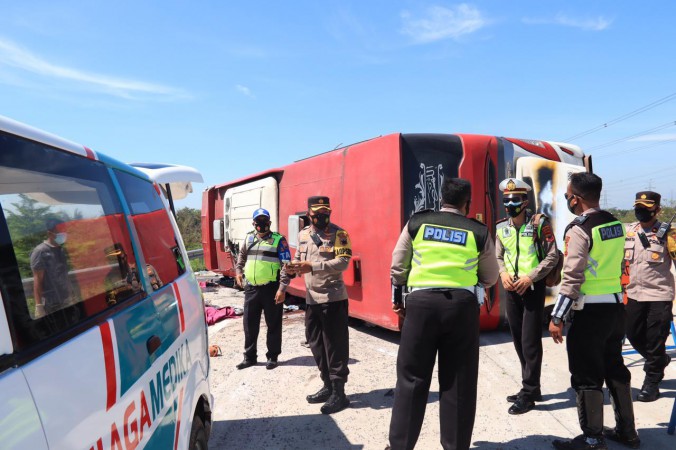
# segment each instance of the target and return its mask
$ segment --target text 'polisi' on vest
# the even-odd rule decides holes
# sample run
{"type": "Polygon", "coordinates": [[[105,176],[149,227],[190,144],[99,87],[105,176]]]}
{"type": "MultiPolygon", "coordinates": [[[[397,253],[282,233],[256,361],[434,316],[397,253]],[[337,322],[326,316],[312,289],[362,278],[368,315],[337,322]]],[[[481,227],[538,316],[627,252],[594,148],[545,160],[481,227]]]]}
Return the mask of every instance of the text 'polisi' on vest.
{"type": "Polygon", "coordinates": [[[467,231],[425,225],[423,237],[424,240],[430,240],[455,244],[465,246],[467,241],[467,231]]]}

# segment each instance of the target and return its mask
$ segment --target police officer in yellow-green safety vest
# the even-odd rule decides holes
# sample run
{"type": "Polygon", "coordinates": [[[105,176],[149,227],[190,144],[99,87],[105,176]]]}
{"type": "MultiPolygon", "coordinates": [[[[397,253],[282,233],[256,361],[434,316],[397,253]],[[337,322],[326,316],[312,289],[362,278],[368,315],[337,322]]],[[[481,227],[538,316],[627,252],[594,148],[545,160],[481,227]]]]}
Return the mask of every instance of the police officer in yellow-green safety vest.
{"type": "Polygon", "coordinates": [[[566,229],[564,243],[565,247],[562,282],[549,327],[552,337],[557,344],[563,342],[562,332],[563,324],[572,310],[571,324],[567,337],[567,348],[572,386],[576,391],[579,422],[583,434],[571,440],[554,440],[554,448],[565,450],[606,449],[605,437],[637,449],[640,441],[635,428],[630,386],[631,375],[622,358],[622,343],[625,332],[625,313],[622,298],[621,277],[624,254],[624,233],[622,224],[610,213],[599,208],[602,180],[597,175],[589,173],[576,173],[571,175],[565,196],[569,211],[578,216],[566,229]],[[603,429],[604,380],[609,390],[615,414],[615,427],[603,429]]]}
{"type": "Polygon", "coordinates": [[[270,213],[262,207],[253,212],[253,225],[256,230],[248,233],[239,251],[236,267],[236,283],[245,290],[243,322],[245,337],[244,360],[235,367],[240,370],[257,364],[257,342],[260,326],[261,315],[263,312],[267,328],[267,358],[266,369],[274,369],[278,364],[278,357],[281,352],[283,303],[285,298],[285,288],[280,286],[280,279],[284,281],[283,286],[289,285],[285,266],[290,260],[290,252],[286,239],[280,234],[271,231],[270,213]]]}
{"type": "Polygon", "coordinates": [[[506,313],[514,345],[521,365],[522,387],[518,393],[507,397],[507,401],[512,403],[507,411],[512,415],[523,414],[533,409],[536,401],[542,401],[540,378],[543,354],[542,337],[542,326],[544,319],[544,307],[546,290],[545,277],[558,263],[559,255],[551,225],[548,218],[543,215],[532,215],[529,209],[528,194],[532,189],[525,181],[514,178],[508,178],[500,183],[499,188],[503,193],[503,202],[508,218],[498,222],[496,232],[496,255],[499,268],[501,281],[506,293],[506,313]]]}
{"type": "Polygon", "coordinates": [[[404,317],[397,361],[397,379],[389,435],[390,446],[393,450],[413,448],[418,438],[422,424],[435,362],[438,353],[440,394],[441,442],[444,449],[469,449],[476,409],[479,350],[479,321],[478,284],[489,287],[496,283],[498,272],[493,241],[486,226],[465,216],[470,212],[471,186],[468,180],[448,177],[444,179],[441,189],[442,204],[439,212],[425,211],[413,215],[403,230],[393,252],[390,276],[395,289],[406,285],[410,291],[404,304],[397,302],[392,307],[404,317]]]}

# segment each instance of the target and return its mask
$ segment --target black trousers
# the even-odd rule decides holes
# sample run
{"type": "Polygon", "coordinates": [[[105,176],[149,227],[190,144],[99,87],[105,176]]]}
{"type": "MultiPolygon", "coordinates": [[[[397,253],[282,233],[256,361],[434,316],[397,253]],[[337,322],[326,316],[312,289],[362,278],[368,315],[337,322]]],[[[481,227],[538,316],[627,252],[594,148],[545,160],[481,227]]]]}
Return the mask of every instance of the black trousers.
{"type": "Polygon", "coordinates": [[[659,383],[664,378],[664,369],[668,365],[669,359],[666,354],[666,341],[670,333],[670,329],[673,318],[672,311],[673,301],[650,301],[640,302],[629,298],[626,306],[627,316],[627,327],[626,331],[627,337],[632,345],[645,359],[644,370],[646,374],[645,382],[659,383]]]}
{"type": "Polygon", "coordinates": [[[392,450],[413,449],[418,439],[424,416],[435,362],[438,353],[439,369],[440,434],[442,447],[447,450],[469,449],[476,411],[478,369],[479,357],[479,307],[475,295],[465,290],[425,290],[415,291],[408,296],[397,361],[397,379],[389,435],[392,450]]]}
{"type": "Polygon", "coordinates": [[[509,325],[515,348],[521,365],[522,379],[522,387],[519,395],[529,400],[541,394],[541,387],[540,383],[543,354],[542,333],[544,317],[545,283],[541,280],[533,284],[533,291],[529,288],[522,296],[512,291],[506,291],[507,295],[506,312],[509,325]]]}
{"type": "Polygon", "coordinates": [[[257,361],[257,341],[260,328],[261,315],[263,312],[267,328],[266,340],[267,348],[266,358],[276,360],[281,352],[283,304],[275,304],[275,295],[279,286],[279,282],[273,282],[260,286],[246,285],[243,318],[245,338],[245,347],[244,356],[246,360],[257,361]]]}
{"type": "Polygon", "coordinates": [[[574,312],[572,323],[567,336],[567,347],[571,377],[571,385],[576,391],[587,390],[595,390],[602,391],[604,381],[610,380],[620,383],[629,383],[631,378],[630,371],[626,368],[622,355],[622,343],[625,331],[625,313],[623,303],[616,304],[585,304],[583,310],[574,312]]]}
{"type": "Polygon", "coordinates": [[[348,306],[348,300],[346,300],[317,304],[307,305],[305,319],[307,339],[316,363],[320,371],[321,378],[324,383],[335,381],[347,382],[349,371],[348,365],[349,353],[348,306]]]}

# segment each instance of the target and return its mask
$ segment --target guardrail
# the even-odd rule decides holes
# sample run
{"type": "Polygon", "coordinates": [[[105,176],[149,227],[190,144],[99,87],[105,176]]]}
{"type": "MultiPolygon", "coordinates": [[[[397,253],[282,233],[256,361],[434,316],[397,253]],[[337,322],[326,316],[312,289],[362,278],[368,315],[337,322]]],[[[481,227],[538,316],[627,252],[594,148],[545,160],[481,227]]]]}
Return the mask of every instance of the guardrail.
{"type": "Polygon", "coordinates": [[[195,250],[191,250],[187,251],[187,254],[190,259],[196,259],[203,258],[204,254],[204,253],[203,249],[199,249],[195,250]]]}

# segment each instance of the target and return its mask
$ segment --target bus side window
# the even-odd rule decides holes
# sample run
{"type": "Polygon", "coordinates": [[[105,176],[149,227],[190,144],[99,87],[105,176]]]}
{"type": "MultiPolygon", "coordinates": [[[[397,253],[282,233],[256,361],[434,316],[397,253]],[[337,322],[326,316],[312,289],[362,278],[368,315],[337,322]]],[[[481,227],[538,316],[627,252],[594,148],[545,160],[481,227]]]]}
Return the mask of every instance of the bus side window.
{"type": "Polygon", "coordinates": [[[3,240],[11,244],[2,250],[10,254],[0,260],[0,273],[9,298],[3,297],[13,323],[13,337],[16,351],[54,336],[140,292],[140,285],[135,288],[127,285],[127,279],[136,263],[122,209],[106,167],[101,163],[8,134],[0,135],[0,209],[1,233],[7,233],[3,240]],[[120,253],[125,255],[124,268],[119,258],[120,253]]]}
{"type": "Polygon", "coordinates": [[[115,170],[115,175],[119,182],[132,215],[132,219],[140,242],[146,265],[144,276],[154,291],[171,282],[186,271],[185,265],[175,232],[164,205],[159,194],[152,183],[148,181],[127,173],[115,170]]]}

